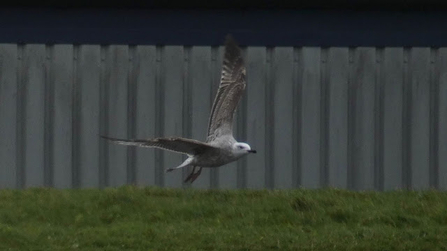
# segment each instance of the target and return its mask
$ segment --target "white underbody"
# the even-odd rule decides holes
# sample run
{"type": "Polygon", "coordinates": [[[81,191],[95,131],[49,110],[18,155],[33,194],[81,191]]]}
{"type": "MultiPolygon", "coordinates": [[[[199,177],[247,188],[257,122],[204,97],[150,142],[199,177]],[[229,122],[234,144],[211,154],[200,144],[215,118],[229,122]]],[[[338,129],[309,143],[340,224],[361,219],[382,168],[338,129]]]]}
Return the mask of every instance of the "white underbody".
{"type": "Polygon", "coordinates": [[[237,141],[231,136],[226,136],[218,139],[214,141],[207,143],[216,148],[197,155],[189,155],[189,158],[184,161],[179,167],[191,166],[195,166],[211,168],[218,167],[229,163],[235,161],[240,158],[247,154],[235,154],[233,146],[237,141]]]}

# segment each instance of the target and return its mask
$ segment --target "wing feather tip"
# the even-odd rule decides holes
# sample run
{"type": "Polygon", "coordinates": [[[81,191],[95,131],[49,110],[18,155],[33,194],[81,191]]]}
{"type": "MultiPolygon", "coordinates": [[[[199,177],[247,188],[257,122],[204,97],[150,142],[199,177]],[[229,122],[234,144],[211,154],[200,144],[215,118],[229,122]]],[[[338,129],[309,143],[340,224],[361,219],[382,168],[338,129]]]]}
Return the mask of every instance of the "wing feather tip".
{"type": "MultiPolygon", "coordinates": [[[[240,54],[240,49],[238,44],[231,34],[229,34],[226,36],[225,43],[225,54],[231,53],[232,54],[240,54]]],[[[224,57],[224,63],[232,63],[230,59],[228,57],[224,57]]]]}
{"type": "Polygon", "coordinates": [[[225,45],[229,44],[233,44],[237,45],[237,43],[232,34],[230,33],[228,33],[225,38],[225,45]]]}
{"type": "Polygon", "coordinates": [[[233,35],[230,33],[228,33],[225,38],[225,41],[234,40],[233,35]]]}
{"type": "Polygon", "coordinates": [[[99,135],[100,138],[108,140],[117,140],[114,138],[103,135],[99,135]]]}

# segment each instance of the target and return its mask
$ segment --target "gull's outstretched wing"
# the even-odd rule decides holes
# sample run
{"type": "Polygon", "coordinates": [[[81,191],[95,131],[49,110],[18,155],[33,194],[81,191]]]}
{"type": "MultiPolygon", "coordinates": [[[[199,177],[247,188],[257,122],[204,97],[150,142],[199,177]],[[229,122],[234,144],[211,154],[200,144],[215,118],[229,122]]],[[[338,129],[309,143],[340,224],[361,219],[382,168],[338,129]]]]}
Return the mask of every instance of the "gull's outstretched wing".
{"type": "Polygon", "coordinates": [[[245,76],[246,71],[240,48],[238,46],[233,38],[229,34],[226,39],[225,46],[224,58],[221,76],[221,80],[218,91],[213,104],[211,111],[208,130],[207,142],[210,142],[223,135],[232,135],[233,121],[233,117],[237,106],[241,98],[246,86],[245,76]]]}
{"type": "Polygon", "coordinates": [[[117,144],[132,146],[155,148],[191,155],[201,154],[202,153],[209,150],[216,150],[218,149],[205,143],[195,140],[183,138],[166,138],[144,139],[120,139],[101,136],[103,138],[111,141],[117,144]]]}

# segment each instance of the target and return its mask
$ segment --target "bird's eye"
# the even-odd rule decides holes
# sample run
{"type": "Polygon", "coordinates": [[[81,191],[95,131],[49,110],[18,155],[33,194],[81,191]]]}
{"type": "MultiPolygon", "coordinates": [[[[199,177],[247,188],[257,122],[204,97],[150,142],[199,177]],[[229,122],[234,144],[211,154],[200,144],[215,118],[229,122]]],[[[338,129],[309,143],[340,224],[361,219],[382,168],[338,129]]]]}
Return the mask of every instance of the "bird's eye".
{"type": "Polygon", "coordinates": [[[239,149],[243,149],[245,147],[241,146],[238,146],[239,149]]]}

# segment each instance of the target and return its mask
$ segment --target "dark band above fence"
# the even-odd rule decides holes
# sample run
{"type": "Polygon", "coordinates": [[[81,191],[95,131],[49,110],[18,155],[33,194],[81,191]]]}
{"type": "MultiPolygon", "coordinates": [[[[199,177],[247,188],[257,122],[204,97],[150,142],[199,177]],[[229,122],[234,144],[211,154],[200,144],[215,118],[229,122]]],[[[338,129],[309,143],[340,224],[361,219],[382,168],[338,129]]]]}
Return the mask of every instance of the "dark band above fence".
{"type": "Polygon", "coordinates": [[[184,1],[178,0],[165,1],[155,0],[137,0],[127,1],[121,0],[109,1],[87,0],[66,0],[64,1],[56,0],[36,1],[17,0],[13,1],[4,1],[0,3],[0,7],[27,8],[124,8],[132,8],[139,9],[143,8],[154,9],[251,9],[329,9],[370,10],[439,10],[447,7],[445,1],[441,0],[376,0],[372,1],[368,0],[305,0],[301,1],[291,0],[283,0],[279,1],[271,0],[215,0],[211,1],[193,0],[184,1]]]}
{"type": "Polygon", "coordinates": [[[332,11],[306,10],[175,10],[83,9],[1,9],[0,14],[0,43],[33,43],[108,44],[211,45],[221,45],[226,34],[231,32],[242,46],[393,46],[405,47],[420,46],[438,47],[447,46],[447,34],[444,29],[447,25],[447,12],[439,11],[416,12],[378,11],[352,11],[342,10],[332,11]]]}

